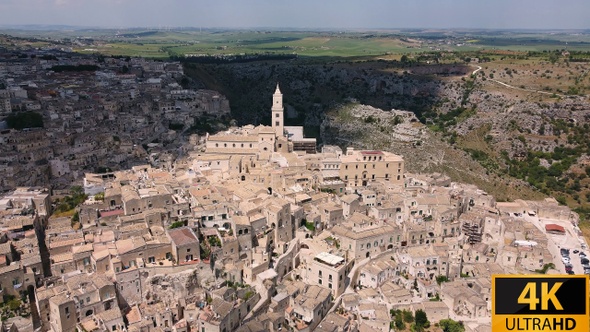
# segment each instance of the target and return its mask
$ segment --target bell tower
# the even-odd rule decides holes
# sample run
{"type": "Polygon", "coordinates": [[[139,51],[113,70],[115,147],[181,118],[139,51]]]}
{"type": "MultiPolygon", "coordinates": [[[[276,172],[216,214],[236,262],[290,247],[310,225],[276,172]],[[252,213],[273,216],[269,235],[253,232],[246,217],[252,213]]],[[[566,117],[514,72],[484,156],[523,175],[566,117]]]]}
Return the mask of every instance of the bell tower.
{"type": "Polygon", "coordinates": [[[283,137],[284,133],[284,117],[283,110],[284,112],[283,103],[283,96],[279,88],[278,82],[276,89],[273,95],[273,104],[271,109],[272,113],[272,127],[275,131],[276,137],[283,137]]]}

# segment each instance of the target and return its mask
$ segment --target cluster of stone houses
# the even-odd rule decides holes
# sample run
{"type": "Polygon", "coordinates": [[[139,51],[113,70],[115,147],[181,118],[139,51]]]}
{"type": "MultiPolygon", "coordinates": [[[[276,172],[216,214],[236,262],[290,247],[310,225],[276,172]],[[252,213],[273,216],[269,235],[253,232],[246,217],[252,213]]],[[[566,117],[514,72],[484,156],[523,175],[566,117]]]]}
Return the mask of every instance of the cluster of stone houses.
{"type": "Polygon", "coordinates": [[[176,145],[181,131],[189,128],[196,118],[229,116],[229,103],[227,99],[215,91],[186,89],[179,85],[183,72],[182,64],[174,62],[166,63],[137,58],[99,58],[64,52],[41,50],[28,50],[26,59],[12,52],[0,50],[0,111],[0,191],[22,186],[34,186],[51,184],[52,188],[66,188],[72,181],[82,179],[85,173],[99,168],[124,169],[139,163],[145,163],[147,159],[165,164],[166,151],[175,149],[179,146],[163,149],[163,145],[176,145]],[[43,116],[43,128],[9,129],[5,118],[25,112],[35,112],[43,116]],[[82,65],[95,65],[99,69],[95,71],[56,71],[51,69],[67,66],[74,67],[82,65]]]}

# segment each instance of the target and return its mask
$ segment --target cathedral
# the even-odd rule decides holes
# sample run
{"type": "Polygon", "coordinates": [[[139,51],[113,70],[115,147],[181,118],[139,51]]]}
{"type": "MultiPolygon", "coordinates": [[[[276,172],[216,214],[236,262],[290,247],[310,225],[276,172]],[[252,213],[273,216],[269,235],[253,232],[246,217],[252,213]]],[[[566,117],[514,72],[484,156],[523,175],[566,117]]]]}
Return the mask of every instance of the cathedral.
{"type": "Polygon", "coordinates": [[[269,155],[273,152],[295,152],[299,154],[316,153],[316,138],[305,138],[303,134],[303,127],[299,126],[284,126],[284,114],[283,97],[278,84],[273,95],[273,101],[271,109],[271,126],[260,125],[258,126],[248,125],[238,128],[231,128],[227,131],[218,133],[214,135],[208,135],[206,139],[206,152],[217,154],[258,155],[264,156],[269,155]]]}

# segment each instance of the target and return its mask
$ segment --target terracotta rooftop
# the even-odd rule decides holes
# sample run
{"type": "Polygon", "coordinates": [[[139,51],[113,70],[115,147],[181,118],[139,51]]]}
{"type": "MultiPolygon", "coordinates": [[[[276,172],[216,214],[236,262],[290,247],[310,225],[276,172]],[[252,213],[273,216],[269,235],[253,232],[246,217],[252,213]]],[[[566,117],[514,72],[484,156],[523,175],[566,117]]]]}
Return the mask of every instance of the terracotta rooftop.
{"type": "Polygon", "coordinates": [[[178,246],[185,245],[193,243],[198,243],[198,240],[193,231],[190,228],[184,227],[183,228],[179,228],[168,230],[168,234],[171,240],[174,244],[178,246]]]}

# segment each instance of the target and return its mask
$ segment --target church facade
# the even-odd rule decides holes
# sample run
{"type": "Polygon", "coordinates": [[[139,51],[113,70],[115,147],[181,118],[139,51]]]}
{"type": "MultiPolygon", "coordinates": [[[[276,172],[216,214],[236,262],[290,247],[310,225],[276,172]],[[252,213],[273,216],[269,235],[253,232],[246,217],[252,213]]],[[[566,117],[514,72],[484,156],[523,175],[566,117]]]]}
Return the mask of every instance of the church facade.
{"type": "Polygon", "coordinates": [[[206,153],[241,155],[265,155],[274,152],[286,152],[315,153],[316,149],[316,138],[303,138],[303,127],[297,126],[284,126],[284,114],[283,97],[278,84],[273,95],[273,101],[271,109],[271,126],[260,125],[258,126],[248,125],[238,128],[232,128],[227,131],[218,133],[214,135],[209,135],[206,139],[206,153]]]}

